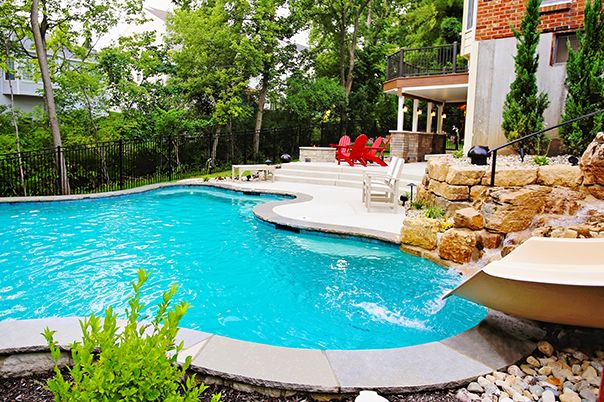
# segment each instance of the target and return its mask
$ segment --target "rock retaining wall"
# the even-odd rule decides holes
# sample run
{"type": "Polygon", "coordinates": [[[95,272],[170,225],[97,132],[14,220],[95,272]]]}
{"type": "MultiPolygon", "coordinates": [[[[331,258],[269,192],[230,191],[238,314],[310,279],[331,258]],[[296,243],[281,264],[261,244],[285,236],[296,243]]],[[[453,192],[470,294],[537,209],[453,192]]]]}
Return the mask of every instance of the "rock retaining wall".
{"type": "Polygon", "coordinates": [[[604,237],[604,202],[597,199],[604,199],[604,133],[600,133],[582,157],[580,166],[560,164],[541,166],[507,165],[496,171],[495,186],[490,187],[490,166],[475,166],[447,157],[432,159],[427,163],[426,174],[418,187],[416,199],[428,205],[440,207],[445,211],[445,219],[431,219],[421,216],[407,218],[403,226],[401,240],[403,250],[447,265],[451,262],[462,264],[479,259],[487,249],[501,249],[501,256],[505,255],[532,235],[551,237],[604,237]],[[582,210],[580,221],[575,215],[582,210]],[[588,205],[596,205],[592,210],[588,205]]]}

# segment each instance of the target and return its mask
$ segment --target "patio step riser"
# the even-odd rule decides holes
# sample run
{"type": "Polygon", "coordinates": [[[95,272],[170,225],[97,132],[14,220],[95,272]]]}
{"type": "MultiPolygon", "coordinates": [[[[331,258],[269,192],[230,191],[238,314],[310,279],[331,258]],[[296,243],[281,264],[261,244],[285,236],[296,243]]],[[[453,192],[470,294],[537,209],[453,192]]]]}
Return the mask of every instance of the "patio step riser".
{"type": "Polygon", "coordinates": [[[325,185],[342,187],[357,188],[362,188],[362,180],[354,181],[336,179],[313,177],[293,176],[279,175],[275,174],[275,181],[310,184],[325,185]]]}
{"type": "Polygon", "coordinates": [[[314,171],[286,169],[288,170],[278,169],[275,173],[276,176],[316,178],[326,179],[341,180],[358,181],[362,181],[363,177],[363,173],[359,174],[343,173],[338,172],[313,170],[314,171]]]}

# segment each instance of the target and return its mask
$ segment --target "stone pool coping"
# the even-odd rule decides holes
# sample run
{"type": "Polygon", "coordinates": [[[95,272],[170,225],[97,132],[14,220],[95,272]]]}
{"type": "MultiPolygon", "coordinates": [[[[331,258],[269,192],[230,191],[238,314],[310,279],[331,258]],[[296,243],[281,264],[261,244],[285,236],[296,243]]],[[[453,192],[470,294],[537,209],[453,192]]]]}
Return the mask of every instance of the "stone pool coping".
{"type": "MultiPolygon", "coordinates": [[[[445,388],[464,385],[475,378],[514,363],[533,351],[536,345],[535,341],[543,336],[544,332],[534,324],[491,311],[479,325],[458,335],[436,342],[400,348],[368,350],[317,350],[280,347],[243,341],[199,331],[181,328],[177,336],[177,342],[184,341],[184,348],[178,357],[180,363],[190,356],[192,360],[190,371],[200,374],[201,379],[219,378],[224,381],[264,388],[318,394],[344,394],[369,389],[384,393],[401,393],[445,388]]],[[[49,350],[41,332],[47,327],[56,331],[55,338],[63,350],[69,350],[71,343],[82,338],[78,317],[9,321],[0,321],[0,377],[16,371],[15,365],[24,364],[29,370],[36,371],[35,365],[47,364],[41,369],[49,369],[50,357],[39,355],[49,350]],[[28,355],[38,357],[31,362],[27,360],[28,355]]]]}
{"type": "MultiPolygon", "coordinates": [[[[384,393],[398,393],[447,388],[462,385],[475,378],[516,362],[534,350],[537,342],[546,333],[535,324],[491,311],[480,324],[464,332],[441,341],[400,348],[365,350],[321,350],[286,348],[238,340],[195,330],[181,328],[177,338],[185,343],[178,359],[182,362],[189,355],[192,359],[191,370],[210,382],[220,381],[288,391],[323,394],[354,393],[368,388],[384,393]]],[[[46,326],[57,331],[56,338],[63,349],[68,350],[71,343],[81,338],[81,329],[77,317],[10,321],[0,321],[0,377],[16,370],[19,365],[32,370],[41,364],[49,364],[48,348],[41,333],[46,326]],[[40,358],[40,352],[45,355],[31,364],[25,356],[34,355],[40,358]]],[[[250,190],[228,182],[184,182],[160,183],[117,192],[64,196],[1,198],[0,202],[60,201],[91,199],[139,193],[165,187],[180,186],[211,186],[251,194],[265,193],[293,196],[294,199],[266,202],[255,207],[254,212],[258,218],[274,224],[292,228],[366,237],[396,243],[390,233],[337,225],[319,224],[284,217],[274,212],[274,208],[285,203],[304,202],[313,198],[307,194],[285,191],[250,190]]]]}

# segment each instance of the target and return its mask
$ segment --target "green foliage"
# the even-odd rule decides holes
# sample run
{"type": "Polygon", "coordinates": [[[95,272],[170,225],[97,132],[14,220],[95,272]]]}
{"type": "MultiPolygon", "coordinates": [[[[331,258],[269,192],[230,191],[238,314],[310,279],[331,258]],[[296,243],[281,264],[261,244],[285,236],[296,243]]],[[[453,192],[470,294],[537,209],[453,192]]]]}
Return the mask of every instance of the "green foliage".
{"type": "Polygon", "coordinates": [[[463,0],[422,0],[410,3],[409,9],[403,17],[409,31],[405,39],[404,47],[422,47],[445,43],[450,43],[460,40],[461,24],[463,12],[463,0]]]}
{"type": "MultiPolygon", "coordinates": [[[[604,17],[601,0],[589,0],[585,3],[584,16],[584,31],[577,33],[579,41],[579,47],[577,51],[573,51],[569,44],[569,55],[566,67],[567,75],[565,84],[568,91],[562,120],[566,121],[604,108],[604,17]]],[[[584,119],[560,128],[560,136],[567,151],[576,155],[581,155],[598,132],[604,130],[604,116],[601,114],[589,119],[584,119]]]]}
{"type": "Polygon", "coordinates": [[[423,209],[424,211],[424,215],[428,218],[435,219],[439,219],[443,217],[444,217],[445,213],[444,209],[434,206],[428,206],[423,209]]]}
{"type": "Polygon", "coordinates": [[[336,80],[323,77],[316,79],[308,79],[297,77],[292,77],[288,82],[287,96],[285,100],[285,106],[295,116],[296,120],[303,122],[323,122],[328,121],[336,116],[337,111],[346,104],[346,98],[343,90],[336,80]]]}
{"type": "Polygon", "coordinates": [[[427,204],[423,201],[419,200],[415,200],[411,203],[411,207],[412,209],[421,210],[427,207],[427,204]]]}
{"type": "MultiPolygon", "coordinates": [[[[508,140],[513,140],[543,129],[543,114],[549,103],[547,96],[544,92],[538,93],[536,74],[538,66],[538,57],[536,53],[540,35],[538,28],[539,22],[539,11],[541,0],[527,0],[524,18],[521,23],[520,30],[512,29],[517,40],[517,53],[514,59],[516,78],[510,87],[510,91],[507,95],[504,103],[502,127],[508,140]]],[[[548,148],[549,140],[546,134],[541,134],[521,143],[529,153],[542,153],[548,148]]]]}
{"type": "Polygon", "coordinates": [[[464,153],[463,149],[461,149],[454,151],[452,154],[454,158],[459,159],[463,158],[465,154],[464,153]]]}
{"type": "Polygon", "coordinates": [[[535,155],[533,158],[533,162],[538,165],[541,166],[549,165],[549,158],[545,155],[535,155]]]}
{"type": "MultiPolygon", "coordinates": [[[[141,301],[141,289],[149,275],[141,269],[138,273],[138,281],[131,283],[135,293],[128,302],[129,307],[126,311],[126,325],[122,328],[118,327],[117,316],[110,307],[106,310],[104,320],[94,314],[80,322],[84,336],[81,342],[76,342],[70,347],[74,366],[68,369],[71,379],[66,379],[56,365],[55,377],[47,382],[47,387],[58,401],[199,401],[199,395],[208,387],[202,385],[198,387],[194,375],[183,381],[191,360],[189,356],[181,368],[176,364],[177,354],[183,349],[183,342],[175,346],[175,340],[178,330],[178,325],[189,306],[185,301],[173,305],[171,300],[177,291],[176,284],[164,293],[155,315],[150,323],[140,323],[141,313],[145,306],[141,301]]],[[[47,341],[55,364],[59,361],[61,352],[54,338],[55,331],[46,328],[43,334],[47,341]]],[[[212,401],[217,402],[220,398],[219,394],[213,396],[212,401]]]]}

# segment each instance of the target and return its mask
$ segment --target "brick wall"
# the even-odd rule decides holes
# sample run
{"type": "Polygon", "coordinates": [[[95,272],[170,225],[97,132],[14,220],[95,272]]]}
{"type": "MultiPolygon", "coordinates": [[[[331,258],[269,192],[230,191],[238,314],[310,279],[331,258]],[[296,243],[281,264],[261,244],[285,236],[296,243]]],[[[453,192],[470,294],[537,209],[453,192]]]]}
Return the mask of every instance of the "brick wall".
{"type": "MultiPolygon", "coordinates": [[[[525,0],[478,0],[478,4],[475,40],[483,40],[504,38],[514,36],[510,28],[511,25],[518,29],[524,13],[525,5],[525,0]]],[[[571,2],[548,6],[541,7],[541,23],[540,27],[542,32],[573,31],[583,26],[583,13],[585,0],[572,0],[571,2]]]]}

